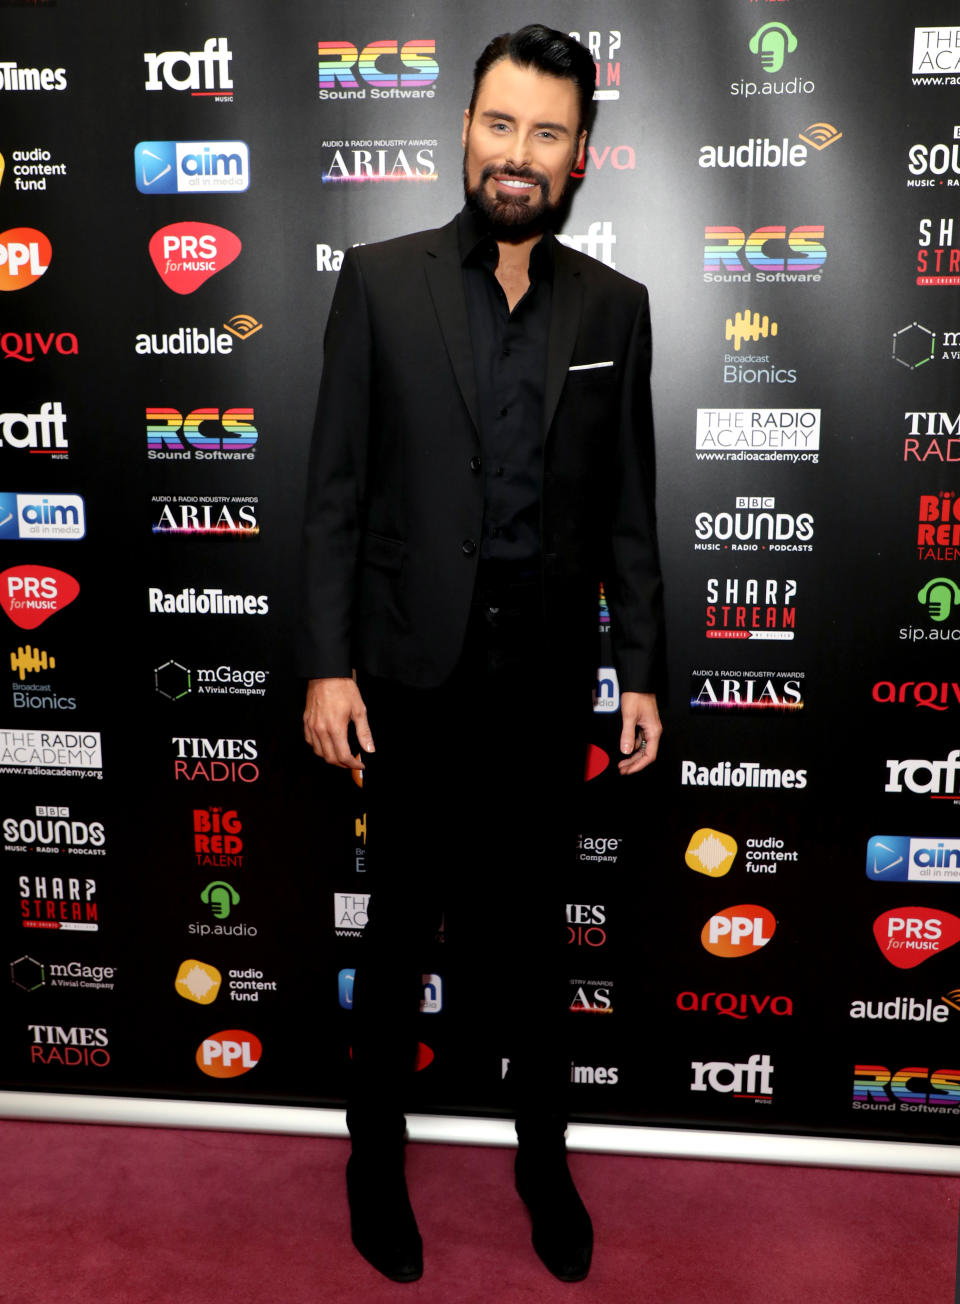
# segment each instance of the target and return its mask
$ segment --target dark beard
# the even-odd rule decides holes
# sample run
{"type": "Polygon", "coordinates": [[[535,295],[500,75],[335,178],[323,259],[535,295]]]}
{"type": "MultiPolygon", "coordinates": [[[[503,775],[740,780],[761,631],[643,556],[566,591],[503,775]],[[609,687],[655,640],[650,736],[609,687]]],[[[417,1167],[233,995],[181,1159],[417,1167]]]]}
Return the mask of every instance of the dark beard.
{"type": "Polygon", "coordinates": [[[508,165],[487,164],[483,169],[477,187],[470,188],[467,181],[466,152],[464,158],[464,190],[467,206],[482,219],[496,240],[519,242],[555,224],[561,204],[550,202],[549,181],[541,173],[529,168],[515,168],[508,165]],[[531,191],[513,198],[490,197],[484,190],[485,182],[495,174],[504,175],[534,182],[540,189],[539,201],[531,201],[531,191]]]}

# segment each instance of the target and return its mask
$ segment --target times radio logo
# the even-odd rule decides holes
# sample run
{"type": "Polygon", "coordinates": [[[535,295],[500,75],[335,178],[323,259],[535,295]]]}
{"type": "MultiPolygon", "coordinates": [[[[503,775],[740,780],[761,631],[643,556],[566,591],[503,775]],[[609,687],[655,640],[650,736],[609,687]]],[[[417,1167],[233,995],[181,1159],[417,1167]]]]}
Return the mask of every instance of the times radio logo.
{"type": "Polygon", "coordinates": [[[738,226],[717,225],[704,227],[703,279],[705,283],[819,283],[822,279],[822,269],[827,259],[824,225],[802,225],[789,229],[784,225],[760,226],[748,234],[738,226]]]}
{"type": "Polygon", "coordinates": [[[435,97],[434,84],[439,74],[435,39],[409,39],[402,43],[396,38],[371,41],[361,49],[346,40],[318,41],[318,96],[320,100],[378,100],[431,99],[435,97]]]}
{"type": "Polygon", "coordinates": [[[34,1024],[28,1026],[31,1064],[56,1065],[63,1067],[91,1067],[102,1068],[110,1065],[109,1039],[107,1029],[100,1027],[46,1025],[34,1024]]]}
{"type": "Polygon", "coordinates": [[[795,638],[797,609],[795,605],[798,583],[795,578],[763,577],[708,577],[706,584],[705,635],[708,639],[736,640],[791,641],[795,638]]]}
{"type": "Polygon", "coordinates": [[[256,739],[191,737],[177,736],[170,739],[175,753],[173,776],[175,780],[215,782],[233,782],[254,783],[260,778],[260,771],[257,764],[258,750],[256,739]]]}
{"type": "Polygon", "coordinates": [[[907,423],[907,432],[904,439],[903,461],[953,463],[960,462],[960,412],[953,416],[949,411],[909,411],[904,413],[904,418],[907,423]]]}

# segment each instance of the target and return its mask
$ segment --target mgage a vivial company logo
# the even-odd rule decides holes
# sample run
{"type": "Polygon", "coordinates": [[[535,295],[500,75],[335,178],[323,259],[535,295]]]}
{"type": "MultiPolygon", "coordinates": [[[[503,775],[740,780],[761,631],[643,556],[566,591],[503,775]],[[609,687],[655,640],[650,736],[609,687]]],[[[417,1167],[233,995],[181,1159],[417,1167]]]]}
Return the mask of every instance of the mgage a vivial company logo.
{"type": "Polygon", "coordinates": [[[712,409],[698,408],[697,413],[695,445],[699,460],[807,462],[815,465],[819,461],[821,409],[808,408],[730,408],[712,409]]]}
{"type": "Polygon", "coordinates": [[[0,92],[41,92],[66,90],[68,85],[66,69],[62,67],[25,67],[12,60],[0,60],[0,92]]]}
{"type": "Polygon", "coordinates": [[[96,899],[97,884],[95,879],[52,875],[33,874],[20,876],[18,882],[21,926],[30,929],[63,931],[96,932],[99,928],[99,907],[96,899]]]}
{"type": "Polygon", "coordinates": [[[220,588],[206,588],[199,591],[192,587],[174,593],[151,587],[147,591],[150,614],[186,614],[208,616],[242,616],[265,615],[269,613],[269,595],[236,594],[226,593],[220,588]]]}
{"type": "Polygon", "coordinates": [[[48,567],[27,564],[9,568],[0,573],[0,605],[6,614],[19,628],[32,630],[76,599],[80,589],[78,582],[68,573],[48,567]]]}
{"type": "Polygon", "coordinates": [[[818,282],[822,280],[822,269],[827,259],[827,250],[824,242],[825,229],[823,225],[794,226],[788,233],[785,225],[771,225],[756,228],[748,235],[738,226],[706,226],[704,232],[703,279],[705,283],[797,283],[818,282]]]}
{"type": "Polygon", "coordinates": [[[358,937],[368,922],[369,893],[346,893],[334,892],[335,935],[339,937],[358,937]]]}
{"type": "Polygon", "coordinates": [[[170,740],[174,750],[173,780],[216,782],[233,782],[254,783],[260,778],[260,770],[257,764],[258,748],[256,740],[251,738],[216,738],[176,736],[170,740]]]}
{"type": "Polygon", "coordinates": [[[181,963],[174,981],[175,990],[183,998],[202,1005],[209,1005],[217,998],[222,982],[222,976],[219,970],[213,966],[198,960],[188,959],[181,963]]]}
{"type": "Polygon", "coordinates": [[[953,416],[949,411],[906,411],[903,415],[909,426],[904,440],[903,461],[950,463],[960,462],[960,412],[953,416]]]}
{"type": "Polygon", "coordinates": [[[597,220],[588,224],[586,231],[580,234],[576,233],[557,232],[557,239],[568,247],[596,259],[612,269],[617,270],[613,252],[618,240],[610,220],[597,220]]]}
{"type": "Polygon", "coordinates": [[[904,836],[875,835],[867,841],[866,874],[869,879],[878,882],[896,882],[911,881],[941,883],[960,883],[960,839],[904,836]]]}
{"type": "Polygon", "coordinates": [[[148,459],[153,461],[204,460],[220,461],[253,460],[259,437],[252,408],[236,407],[221,410],[217,408],[195,408],[184,417],[180,411],[167,407],[147,407],[146,415],[148,459]]]}
{"type": "MultiPolygon", "coordinates": [[[[936,332],[915,321],[893,332],[891,354],[892,360],[910,370],[916,370],[935,359],[936,347],[936,332]]],[[[954,334],[954,344],[960,339],[960,331],[954,334]]]]}
{"type": "Polygon", "coordinates": [[[0,291],[15,291],[31,286],[45,274],[52,260],[52,244],[44,233],[32,227],[16,227],[0,232],[0,291]]]}
{"type": "Polygon", "coordinates": [[[796,608],[793,604],[797,591],[797,579],[766,578],[762,580],[751,577],[728,576],[723,581],[718,577],[708,577],[706,588],[705,635],[708,639],[738,640],[789,641],[794,639],[796,627],[796,608]]]}
{"type": "Polygon", "coordinates": [[[921,494],[918,503],[916,546],[917,561],[960,561],[960,496],[953,491],[942,491],[936,494],[921,494]]]}
{"type": "Polygon", "coordinates": [[[579,862],[598,864],[604,863],[613,864],[617,863],[619,856],[619,849],[623,840],[622,837],[579,834],[578,839],[578,857],[579,862]]]}
{"type": "Polygon", "coordinates": [[[922,218],[918,225],[915,285],[925,287],[954,287],[960,285],[960,235],[955,218],[922,218]]]}
{"type": "Polygon", "coordinates": [[[104,824],[98,820],[91,821],[71,819],[71,807],[36,805],[32,816],[23,818],[5,817],[1,826],[5,851],[18,853],[91,855],[103,856],[106,839],[104,824]]]}
{"type": "Polygon", "coordinates": [[[374,100],[423,99],[435,97],[434,84],[439,74],[435,39],[409,39],[401,44],[396,38],[371,41],[361,49],[347,40],[318,41],[318,96],[320,100],[374,100]]]}
{"type": "Polygon", "coordinates": [[[712,1013],[737,1019],[742,1021],[754,1015],[768,1014],[781,1017],[792,1016],[794,1011],[792,998],[785,995],[770,995],[758,996],[752,993],[706,992],[701,996],[691,990],[678,993],[675,1003],[676,1008],[682,1012],[712,1013]]]}
{"type": "Polygon", "coordinates": [[[153,506],[152,534],[193,535],[237,537],[257,537],[260,529],[256,514],[259,501],[258,496],[237,496],[153,495],[152,500],[153,506]]]}
{"type": "Polygon", "coordinates": [[[768,909],[757,905],[747,904],[728,907],[711,916],[701,929],[701,942],[704,948],[712,954],[722,958],[739,958],[756,953],[768,944],[776,931],[776,919],[768,909]]]}
{"type": "Polygon", "coordinates": [[[243,249],[240,239],[228,229],[208,223],[191,221],[170,224],[157,230],[149,241],[148,252],[158,274],[169,289],[180,295],[191,294],[214,275],[233,263],[243,249]]]}
{"type": "Polygon", "coordinates": [[[730,1095],[736,1099],[749,1099],[769,1103],[773,1095],[772,1079],[774,1067],[768,1054],[755,1053],[745,1062],[736,1063],[717,1061],[692,1061],[691,1066],[694,1076],[689,1090],[702,1092],[711,1091],[730,1095]]]}
{"type": "Polygon", "coordinates": [[[92,777],[101,777],[102,758],[100,733],[87,731],[62,731],[0,728],[0,772],[19,774],[37,773],[67,775],[75,771],[89,771],[92,777]]]}
{"type": "Polygon", "coordinates": [[[596,86],[593,97],[595,101],[619,100],[621,87],[621,60],[613,57],[619,54],[622,44],[622,34],[619,29],[608,30],[571,31],[569,35],[586,47],[592,55],[596,66],[596,86]]]}
{"type": "Polygon", "coordinates": [[[248,189],[250,180],[249,149],[244,141],[141,141],[135,147],[134,156],[136,188],[143,194],[213,193],[220,194],[238,193],[248,189]]]}
{"type": "Polygon", "coordinates": [[[255,1034],[243,1030],[229,1029],[214,1033],[204,1039],[196,1051],[195,1060],[202,1072],[209,1076],[221,1079],[237,1077],[256,1067],[262,1057],[262,1043],[255,1034]]]}
{"type": "Polygon", "coordinates": [[[930,26],[914,28],[914,36],[912,69],[914,86],[927,86],[960,85],[960,26],[930,26]]]}
{"type": "Polygon", "coordinates": [[[883,790],[888,793],[901,793],[907,790],[912,793],[934,799],[952,799],[960,797],[960,750],[955,749],[950,752],[945,760],[908,759],[906,760],[886,760],[888,778],[883,790]]]}
{"type": "Polygon", "coordinates": [[[908,173],[906,184],[909,188],[924,188],[940,186],[955,187],[960,186],[960,123],[952,128],[952,141],[948,143],[941,141],[930,145],[918,142],[910,146],[907,151],[908,173]]]}
{"type": "Polygon", "coordinates": [[[804,671],[781,671],[759,672],[747,670],[721,671],[699,669],[692,671],[690,685],[690,709],[696,711],[725,712],[754,712],[765,710],[787,715],[795,714],[804,709],[804,671]]]}
{"type": "Polygon", "coordinates": [[[321,172],[321,183],[432,182],[438,179],[436,152],[438,144],[437,139],[384,138],[370,140],[348,139],[323,141],[320,154],[321,172]]]}
{"type": "Polygon", "coordinates": [[[731,168],[742,169],[804,167],[808,158],[808,146],[820,153],[843,137],[843,133],[829,122],[811,123],[803,132],[798,133],[801,143],[792,142],[788,136],[772,140],[768,137],[752,137],[743,143],[727,145],[704,145],[700,147],[698,163],[701,168],[731,168]]]}
{"type": "Polygon", "coordinates": [[[270,671],[260,669],[236,668],[224,663],[215,667],[199,667],[192,670],[171,658],[154,669],[154,688],[159,694],[171,701],[180,701],[195,691],[198,696],[227,696],[264,697],[270,671]]]}
{"type": "Polygon", "coordinates": [[[926,1067],[910,1066],[894,1071],[883,1065],[869,1064],[856,1064],[854,1070],[852,1108],[856,1110],[956,1115],[960,1104],[960,1069],[936,1069],[931,1071],[926,1067]]]}
{"type": "Polygon", "coordinates": [[[873,923],[873,934],[882,954],[894,966],[901,969],[913,968],[960,941],[960,918],[948,912],[920,907],[904,907],[884,911],[873,923]]]}
{"type": "Polygon", "coordinates": [[[202,50],[196,51],[173,50],[143,54],[147,72],[144,89],[151,92],[161,92],[167,89],[179,92],[189,91],[191,96],[211,98],[218,102],[232,102],[234,85],[229,66],[233,57],[228,44],[228,38],[210,36],[204,42],[202,50]]]}
{"type": "Polygon", "coordinates": [[[735,512],[698,512],[694,519],[696,551],[812,552],[815,523],[814,514],[807,512],[798,513],[775,512],[776,500],[773,496],[736,496],[734,504],[735,512]]]}
{"type": "Polygon", "coordinates": [[[693,870],[711,877],[723,877],[729,872],[733,865],[738,849],[737,841],[729,835],[711,828],[702,828],[695,831],[688,844],[684,857],[686,865],[693,870]]]}
{"type": "MultiPolygon", "coordinates": [[[[39,454],[58,456],[67,456],[69,447],[66,433],[66,419],[61,403],[48,401],[41,404],[39,411],[34,413],[10,412],[0,413],[0,445],[39,454]]],[[[0,346],[6,337],[0,337],[0,346]]]]}
{"type": "Polygon", "coordinates": [[[110,1065],[109,1038],[107,1029],[101,1027],[45,1025],[28,1024],[30,1057],[30,1064],[55,1065],[63,1067],[93,1067],[102,1068],[110,1065]]]}
{"type": "Polygon", "coordinates": [[[86,534],[85,507],[83,498],[75,494],[0,493],[0,540],[81,540],[86,534]]]}

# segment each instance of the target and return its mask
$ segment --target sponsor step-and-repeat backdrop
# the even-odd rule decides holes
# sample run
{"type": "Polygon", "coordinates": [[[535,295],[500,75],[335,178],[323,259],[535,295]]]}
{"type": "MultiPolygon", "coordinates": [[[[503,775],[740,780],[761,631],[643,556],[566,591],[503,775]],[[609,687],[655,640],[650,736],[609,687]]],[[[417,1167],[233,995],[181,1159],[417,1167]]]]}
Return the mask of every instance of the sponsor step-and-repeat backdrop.
{"type": "MultiPolygon", "coordinates": [[[[953,1139],[960,1114],[960,696],[955,653],[960,631],[960,26],[944,3],[836,6],[821,0],[718,0],[685,6],[555,2],[548,19],[583,39],[597,63],[596,120],[561,240],[650,286],[654,320],[654,385],[671,668],[662,759],[628,782],[616,775],[618,690],[603,594],[598,594],[598,672],[577,845],[556,872],[567,902],[571,1108],[582,1119],[932,1141],[953,1139]]],[[[0,2],[0,722],[1,1089],[339,1106],[351,1040],[353,977],[369,899],[364,790],[350,773],[329,771],[304,747],[291,653],[304,473],[320,370],[322,330],[345,249],[445,221],[461,204],[460,126],[475,57],[491,35],[539,16],[515,4],[283,4],[81,5],[78,0],[0,2]]],[[[528,926],[500,890],[475,904],[487,922],[490,1028],[466,1026],[446,994],[444,937],[425,958],[416,1109],[500,1114],[507,1109],[496,1011],[526,998],[498,964],[499,942],[528,926]]],[[[422,835],[424,873],[448,871],[471,830],[449,826],[442,809],[422,835]]],[[[527,685],[516,685],[516,794],[521,803],[537,708],[527,685]]]]}

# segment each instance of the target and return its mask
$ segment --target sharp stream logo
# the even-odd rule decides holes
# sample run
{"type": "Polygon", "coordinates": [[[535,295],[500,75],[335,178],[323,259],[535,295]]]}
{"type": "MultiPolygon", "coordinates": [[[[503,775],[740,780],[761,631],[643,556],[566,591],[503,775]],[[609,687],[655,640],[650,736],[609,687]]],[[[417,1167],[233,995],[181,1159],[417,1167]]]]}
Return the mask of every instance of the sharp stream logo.
{"type": "Polygon", "coordinates": [[[951,217],[937,219],[927,218],[921,219],[918,226],[916,265],[916,285],[924,287],[948,287],[960,285],[960,245],[955,240],[955,219],[951,217]],[[934,236],[934,222],[939,223],[934,236]]]}
{"type": "Polygon", "coordinates": [[[960,883],[960,839],[882,835],[870,837],[867,845],[866,874],[870,880],[880,882],[896,882],[913,881],[943,883],[960,883]]]}
{"type": "Polygon", "coordinates": [[[170,224],[157,230],[149,241],[148,252],[158,274],[169,289],[180,295],[191,294],[213,276],[234,262],[241,252],[242,246],[240,239],[228,229],[208,223],[191,221],[170,224]]]}
{"type": "Polygon", "coordinates": [[[146,53],[143,57],[148,71],[144,89],[151,92],[162,92],[165,88],[178,92],[189,91],[191,96],[212,98],[218,102],[232,102],[234,85],[229,67],[233,57],[228,45],[228,38],[211,36],[205,40],[202,50],[189,52],[182,50],[146,53]]]}
{"type": "Polygon", "coordinates": [[[909,174],[906,185],[910,187],[960,186],[960,125],[954,125],[952,143],[940,142],[929,145],[917,143],[910,146],[907,153],[909,174]]]}
{"type": "Polygon", "coordinates": [[[695,551],[812,552],[815,522],[813,514],[808,512],[794,514],[774,511],[777,500],[773,497],[739,497],[735,498],[735,513],[724,511],[717,513],[702,511],[694,519],[696,542],[694,546],[695,551]]]}
{"type": "MultiPolygon", "coordinates": [[[[43,402],[36,413],[10,412],[0,413],[0,445],[39,454],[66,456],[68,452],[68,440],[66,434],[66,419],[61,402],[43,402]]],[[[0,338],[0,346],[6,339],[6,335],[0,338]]],[[[17,355],[7,353],[8,357],[17,355]]],[[[33,358],[24,358],[28,362],[33,358]]]]}
{"type": "Polygon", "coordinates": [[[364,100],[433,99],[436,93],[434,87],[439,71],[436,59],[436,42],[432,39],[411,39],[402,44],[396,39],[371,41],[361,50],[348,41],[318,41],[318,94],[320,100],[364,100]]]}
{"type": "Polygon", "coordinates": [[[822,281],[822,267],[827,259],[823,225],[794,226],[788,233],[785,225],[770,225],[756,228],[748,235],[738,226],[705,226],[703,276],[704,283],[801,283],[822,281]]]}
{"type": "Polygon", "coordinates": [[[250,181],[249,149],[244,141],[141,141],[135,147],[134,155],[136,187],[143,194],[191,194],[206,193],[227,194],[247,191],[250,181]]]}
{"type": "Polygon", "coordinates": [[[568,34],[586,47],[593,56],[596,67],[596,86],[593,97],[594,101],[606,101],[620,99],[621,77],[621,61],[613,57],[619,54],[622,44],[622,34],[620,30],[607,30],[572,31],[568,34]]]}
{"type": "Polygon", "coordinates": [[[435,139],[384,138],[376,139],[323,140],[321,146],[321,183],[430,182],[438,179],[435,155],[438,143],[435,139]]]}
{"type": "Polygon", "coordinates": [[[222,411],[218,408],[196,408],[185,416],[176,409],[165,407],[147,407],[146,412],[147,446],[149,461],[174,461],[178,460],[217,461],[253,460],[259,437],[252,408],[234,407],[222,411]]]}
{"type": "Polygon", "coordinates": [[[819,461],[821,409],[728,408],[716,409],[699,408],[697,412],[696,438],[695,445],[699,460],[785,462],[793,464],[802,462],[815,464],[819,461]]]}
{"type": "Polygon", "coordinates": [[[21,925],[28,929],[61,931],[94,932],[99,931],[99,907],[96,899],[97,884],[95,879],[56,875],[20,875],[18,880],[21,925]]]}
{"type": "Polygon", "coordinates": [[[934,26],[930,27],[915,27],[914,32],[913,58],[912,69],[914,86],[960,86],[960,26],[934,26]]]}
{"type": "Polygon", "coordinates": [[[722,580],[718,577],[709,577],[706,586],[705,634],[708,639],[738,640],[793,641],[796,629],[796,608],[793,604],[797,591],[797,580],[768,577],[762,580],[750,577],[729,576],[722,580]]]}
{"type": "Polygon", "coordinates": [[[84,499],[78,495],[72,494],[0,493],[0,540],[81,540],[86,534],[84,499]]]}

